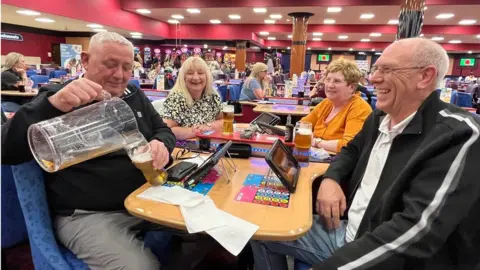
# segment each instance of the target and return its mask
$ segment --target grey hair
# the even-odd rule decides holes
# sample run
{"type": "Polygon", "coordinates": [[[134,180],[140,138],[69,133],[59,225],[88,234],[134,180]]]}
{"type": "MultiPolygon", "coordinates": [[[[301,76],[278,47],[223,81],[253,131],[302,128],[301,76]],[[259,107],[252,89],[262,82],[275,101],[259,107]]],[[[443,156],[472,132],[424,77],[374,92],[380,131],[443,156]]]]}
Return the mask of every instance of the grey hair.
{"type": "Polygon", "coordinates": [[[106,42],[111,42],[119,44],[128,46],[131,50],[133,55],[134,51],[134,48],[132,43],[124,37],[117,33],[113,32],[99,32],[91,37],[89,44],[89,48],[96,46],[96,45],[100,45],[106,42]]]}
{"type": "Polygon", "coordinates": [[[423,38],[409,38],[417,44],[412,55],[412,60],[416,66],[421,67],[425,67],[431,65],[435,66],[437,70],[436,84],[435,86],[436,88],[440,87],[443,80],[448,70],[449,64],[449,58],[447,53],[445,49],[440,45],[436,42],[423,38]]]}

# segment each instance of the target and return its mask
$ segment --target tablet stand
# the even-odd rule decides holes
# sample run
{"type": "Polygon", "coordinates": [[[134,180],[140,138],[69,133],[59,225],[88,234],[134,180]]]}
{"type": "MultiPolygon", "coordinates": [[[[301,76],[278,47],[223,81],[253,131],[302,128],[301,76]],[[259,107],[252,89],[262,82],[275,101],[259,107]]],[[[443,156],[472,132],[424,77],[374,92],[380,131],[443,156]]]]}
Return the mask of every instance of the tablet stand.
{"type": "Polygon", "coordinates": [[[226,169],[225,165],[223,161],[225,158],[225,162],[233,169],[233,173],[235,174],[237,170],[237,168],[232,158],[231,157],[230,153],[227,150],[226,154],[228,154],[228,160],[225,156],[220,159],[220,161],[222,165],[223,169],[221,174],[222,176],[225,172],[227,179],[227,183],[230,183],[230,175],[226,169]]]}

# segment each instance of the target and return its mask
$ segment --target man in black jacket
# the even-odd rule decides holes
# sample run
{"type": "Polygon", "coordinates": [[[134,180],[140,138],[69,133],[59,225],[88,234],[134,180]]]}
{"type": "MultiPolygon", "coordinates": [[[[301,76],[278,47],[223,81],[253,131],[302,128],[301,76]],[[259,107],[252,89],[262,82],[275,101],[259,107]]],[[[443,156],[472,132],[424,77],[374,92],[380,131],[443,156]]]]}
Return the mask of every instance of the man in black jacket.
{"type": "Polygon", "coordinates": [[[313,265],[313,269],[323,270],[372,269],[378,270],[391,269],[478,269],[480,265],[480,183],[477,170],[480,157],[480,122],[478,117],[456,106],[442,102],[435,90],[441,83],[449,65],[448,57],[444,49],[438,44],[427,39],[413,38],[398,41],[387,47],[372,68],[371,81],[377,89],[377,108],[382,111],[375,111],[366,121],[362,130],[341,152],[324,175],[317,195],[317,211],[312,228],[304,237],[292,242],[252,242],[257,270],[271,269],[286,270],[285,253],[313,265]]]}
{"type": "MultiPolygon", "coordinates": [[[[136,233],[133,229],[143,221],[126,213],[124,199],[132,192],[146,182],[142,172],[135,168],[126,152],[122,150],[83,162],[51,174],[45,173],[46,184],[49,204],[53,211],[55,228],[58,239],[92,269],[159,269],[159,264],[152,252],[144,247],[143,242],[135,237],[136,233]]],[[[43,88],[35,99],[18,110],[14,117],[2,126],[2,164],[19,164],[32,159],[27,139],[27,129],[32,124],[65,114],[79,107],[103,98],[105,91],[116,97],[122,98],[130,107],[134,113],[140,131],[150,143],[152,149],[153,167],[164,168],[170,161],[170,155],[175,145],[176,139],[170,128],[165,124],[141,90],[128,84],[133,64],[133,45],[123,37],[115,33],[103,32],[92,36],[88,52],[82,52],[82,62],[86,70],[84,77],[62,85],[43,88]]]]}

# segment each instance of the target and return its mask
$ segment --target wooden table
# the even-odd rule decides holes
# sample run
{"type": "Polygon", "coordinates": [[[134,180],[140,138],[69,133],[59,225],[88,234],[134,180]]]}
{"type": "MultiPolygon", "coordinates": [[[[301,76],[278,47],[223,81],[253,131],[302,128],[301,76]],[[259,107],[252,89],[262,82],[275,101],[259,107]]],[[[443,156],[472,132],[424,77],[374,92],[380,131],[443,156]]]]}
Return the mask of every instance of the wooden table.
{"type": "Polygon", "coordinates": [[[33,92],[20,92],[17,90],[1,90],[0,93],[0,95],[5,96],[9,96],[26,97],[34,97],[38,94],[38,90],[33,92]]]}
{"type": "Polygon", "coordinates": [[[309,114],[310,112],[314,107],[315,106],[295,105],[265,104],[258,104],[254,109],[253,107],[253,112],[262,113],[266,112],[271,113],[277,115],[284,115],[301,116],[305,116],[309,114]]]}
{"type": "MultiPolygon", "coordinates": [[[[297,190],[291,196],[288,208],[283,208],[236,201],[235,197],[242,187],[244,181],[249,173],[266,174],[269,168],[264,159],[260,158],[252,158],[248,159],[234,159],[237,169],[235,175],[232,168],[226,166],[229,173],[234,176],[228,184],[226,176],[222,175],[208,194],[218,208],[229,213],[259,226],[259,230],[254,234],[253,239],[260,240],[283,241],[298,239],[307,233],[312,224],[312,200],[311,185],[314,177],[323,174],[328,169],[328,164],[320,163],[312,163],[307,167],[301,168],[297,190]]],[[[150,184],[146,183],[127,197],[125,201],[125,208],[134,216],[156,223],[179,229],[187,230],[178,206],[171,205],[144,199],[137,198],[138,194],[149,188],[150,184]]]]}

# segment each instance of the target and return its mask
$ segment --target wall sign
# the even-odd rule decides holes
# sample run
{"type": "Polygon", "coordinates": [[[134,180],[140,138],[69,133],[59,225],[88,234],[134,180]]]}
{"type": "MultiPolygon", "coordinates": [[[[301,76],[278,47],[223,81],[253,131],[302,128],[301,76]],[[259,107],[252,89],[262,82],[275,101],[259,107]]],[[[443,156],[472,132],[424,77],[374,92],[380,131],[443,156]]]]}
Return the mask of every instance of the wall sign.
{"type": "Polygon", "coordinates": [[[1,39],[15,41],[23,41],[23,36],[19,34],[6,32],[1,32],[1,39]]]}

